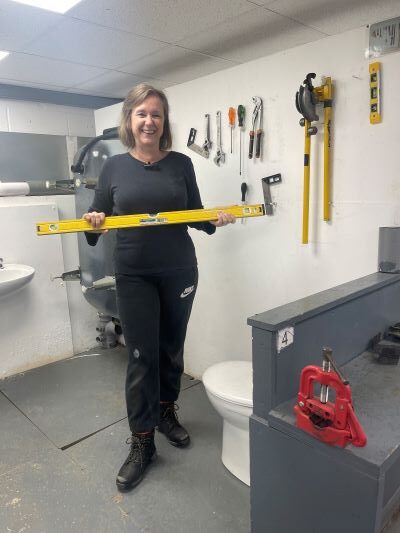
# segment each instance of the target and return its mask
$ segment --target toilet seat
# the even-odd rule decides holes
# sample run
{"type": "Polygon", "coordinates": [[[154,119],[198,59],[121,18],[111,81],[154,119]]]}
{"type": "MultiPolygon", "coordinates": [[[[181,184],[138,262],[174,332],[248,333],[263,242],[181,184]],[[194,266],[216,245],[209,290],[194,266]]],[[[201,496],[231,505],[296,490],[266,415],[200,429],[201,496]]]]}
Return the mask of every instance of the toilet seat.
{"type": "Polygon", "coordinates": [[[211,393],[225,401],[242,406],[253,407],[252,393],[253,389],[252,374],[252,363],[248,361],[224,361],[208,368],[203,375],[203,381],[204,385],[211,393]]]}

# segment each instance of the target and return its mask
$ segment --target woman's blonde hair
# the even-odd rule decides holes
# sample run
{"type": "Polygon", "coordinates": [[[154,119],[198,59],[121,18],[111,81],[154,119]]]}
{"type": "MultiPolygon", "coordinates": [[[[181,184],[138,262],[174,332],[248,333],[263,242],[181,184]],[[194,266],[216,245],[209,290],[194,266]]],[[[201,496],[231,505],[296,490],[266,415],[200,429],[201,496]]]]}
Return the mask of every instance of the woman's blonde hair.
{"type": "Polygon", "coordinates": [[[155,88],[149,84],[142,83],[132,88],[129,92],[124,101],[122,111],[119,128],[119,137],[122,143],[130,149],[135,148],[135,141],[131,127],[131,116],[132,110],[142,103],[148,96],[156,96],[161,100],[164,112],[164,122],[163,133],[160,139],[159,150],[167,150],[171,148],[172,144],[172,137],[169,120],[169,106],[167,98],[164,92],[155,88]]]}

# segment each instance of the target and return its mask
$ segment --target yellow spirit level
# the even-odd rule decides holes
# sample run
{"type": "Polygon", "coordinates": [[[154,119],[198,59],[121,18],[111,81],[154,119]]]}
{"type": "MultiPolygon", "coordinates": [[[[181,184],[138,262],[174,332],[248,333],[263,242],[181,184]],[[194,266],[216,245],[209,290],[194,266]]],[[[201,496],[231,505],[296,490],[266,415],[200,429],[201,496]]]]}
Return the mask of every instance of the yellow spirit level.
{"type": "Polygon", "coordinates": [[[78,232],[90,232],[109,229],[128,228],[156,226],[172,224],[199,222],[217,220],[218,218],[218,213],[222,211],[233,215],[237,218],[245,218],[262,216],[266,214],[264,204],[254,204],[252,205],[238,205],[219,207],[208,209],[188,210],[178,211],[162,212],[154,214],[140,214],[113,216],[106,217],[103,225],[99,228],[94,230],[90,223],[83,219],[67,220],[48,222],[40,222],[36,224],[37,235],[47,235],[78,232]]]}
{"type": "Polygon", "coordinates": [[[381,122],[381,113],[380,90],[380,84],[381,62],[374,62],[369,65],[370,81],[370,124],[376,124],[381,122]]]}

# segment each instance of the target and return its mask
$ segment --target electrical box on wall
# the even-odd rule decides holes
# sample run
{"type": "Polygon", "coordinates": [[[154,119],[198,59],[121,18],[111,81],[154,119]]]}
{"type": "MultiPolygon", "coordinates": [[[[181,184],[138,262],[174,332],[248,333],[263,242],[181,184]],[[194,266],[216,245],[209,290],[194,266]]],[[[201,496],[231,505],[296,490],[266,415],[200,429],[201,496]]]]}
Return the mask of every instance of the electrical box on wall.
{"type": "Polygon", "coordinates": [[[400,50],[400,17],[391,19],[370,25],[369,30],[369,57],[378,57],[387,53],[400,50]]]}

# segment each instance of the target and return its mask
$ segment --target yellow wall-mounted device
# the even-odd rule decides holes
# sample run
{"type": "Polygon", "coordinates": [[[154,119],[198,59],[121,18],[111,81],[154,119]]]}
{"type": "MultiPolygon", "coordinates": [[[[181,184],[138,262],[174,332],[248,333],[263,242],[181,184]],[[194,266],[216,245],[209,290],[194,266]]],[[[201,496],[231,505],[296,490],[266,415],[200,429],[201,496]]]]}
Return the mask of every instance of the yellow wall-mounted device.
{"type": "Polygon", "coordinates": [[[369,84],[370,88],[370,124],[376,124],[381,122],[381,98],[380,91],[381,69],[381,62],[374,62],[369,65],[369,70],[370,80],[369,84]]]}

